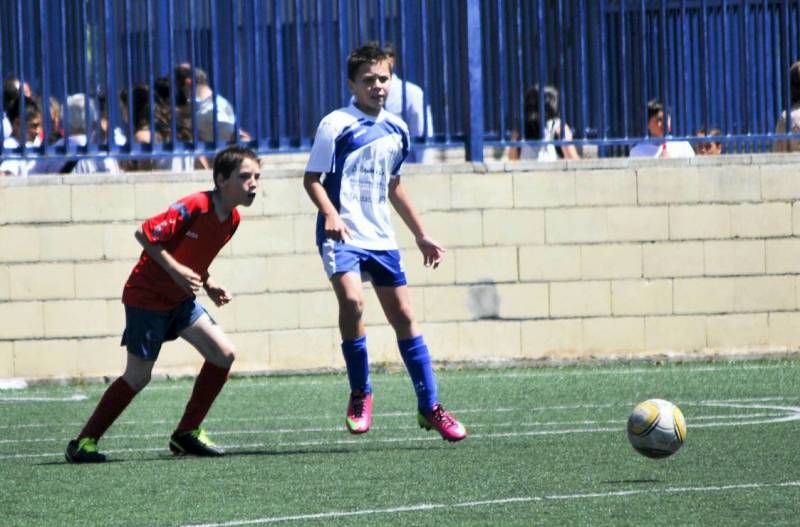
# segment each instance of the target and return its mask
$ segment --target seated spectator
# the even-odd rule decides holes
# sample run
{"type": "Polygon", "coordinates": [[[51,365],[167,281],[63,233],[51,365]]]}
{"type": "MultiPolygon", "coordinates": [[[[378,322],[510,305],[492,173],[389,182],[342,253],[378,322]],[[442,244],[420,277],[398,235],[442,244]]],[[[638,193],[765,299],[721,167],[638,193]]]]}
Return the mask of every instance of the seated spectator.
{"type": "MultiPolygon", "coordinates": [[[[396,74],[397,54],[392,43],[386,43],[382,48],[389,60],[392,73],[392,79],[389,91],[384,103],[384,107],[387,111],[396,115],[405,121],[408,127],[411,140],[433,137],[433,124],[431,106],[424,104],[425,99],[423,89],[416,84],[402,79],[396,74]],[[405,98],[405,107],[403,104],[405,98]]],[[[413,145],[405,162],[420,163],[429,162],[430,150],[421,145],[413,145]]]]}
{"type": "Polygon", "coordinates": [[[674,141],[668,140],[671,129],[671,117],[664,105],[659,99],[651,99],[648,103],[648,130],[650,138],[661,138],[665,140],[657,143],[645,142],[638,143],[630,150],[630,157],[659,158],[688,158],[695,157],[695,153],[690,143],[686,141],[674,141]]]}
{"type": "MultiPolygon", "coordinates": [[[[800,61],[796,61],[790,68],[789,74],[791,114],[790,115],[791,125],[790,129],[792,133],[800,133],[800,61]]],[[[795,139],[793,140],[776,140],[773,147],[773,152],[796,152],[800,151],[800,140],[795,139]]],[[[782,134],[786,133],[788,128],[786,112],[783,111],[776,125],[775,134],[782,134]]]]}
{"type": "MultiPolygon", "coordinates": [[[[147,85],[141,84],[135,86],[132,93],[132,105],[133,143],[150,144],[172,142],[172,112],[169,82],[162,78],[157,80],[153,96],[153,130],[150,129],[150,90],[147,85]]],[[[175,172],[190,172],[197,168],[207,168],[202,160],[196,160],[190,155],[177,154],[170,157],[134,159],[126,161],[123,165],[125,170],[134,171],[167,170],[175,172]]],[[[188,107],[176,107],[176,133],[178,141],[192,141],[191,118],[188,107]]],[[[123,121],[129,122],[127,106],[127,90],[122,90],[120,100],[123,110],[123,121]]]]}
{"type": "MultiPolygon", "coordinates": [[[[67,97],[67,108],[66,137],[57,141],[54,146],[66,146],[68,154],[95,142],[95,129],[98,122],[98,113],[94,100],[81,93],[77,93],[67,97]]],[[[99,173],[106,173],[119,174],[120,170],[116,160],[107,155],[97,158],[89,158],[77,156],[70,157],[63,159],[52,157],[40,157],[31,169],[30,174],[78,173],[82,174],[99,173]]]]}
{"type": "MultiPolygon", "coordinates": [[[[542,120],[540,112],[539,91],[539,85],[534,85],[526,91],[524,102],[524,125],[525,139],[532,141],[572,140],[573,136],[571,129],[567,124],[562,122],[559,116],[559,92],[555,87],[548,85],[544,87],[544,130],[542,130],[542,120]]],[[[550,144],[543,146],[525,144],[521,147],[509,149],[509,159],[520,159],[544,161],[555,161],[562,158],[567,159],[581,159],[576,147],[572,145],[557,146],[550,144]]]]}
{"type": "MultiPolygon", "coordinates": [[[[12,137],[13,133],[12,124],[11,120],[8,116],[8,110],[12,102],[20,96],[20,80],[16,78],[9,78],[3,81],[3,104],[2,127],[3,139],[12,137]]],[[[29,99],[32,95],[29,84],[25,82],[22,86],[22,94],[29,99]]]]}
{"type": "MultiPolygon", "coordinates": [[[[11,126],[11,135],[2,142],[4,150],[16,149],[24,143],[28,147],[36,147],[41,144],[42,112],[40,105],[34,98],[23,96],[12,100],[6,111],[7,117],[11,126]],[[24,101],[25,121],[26,125],[23,136],[23,127],[21,123],[21,114],[24,101]]],[[[4,159],[0,165],[0,171],[3,175],[28,176],[35,162],[31,159],[4,159]]]]}
{"type": "Polygon", "coordinates": [[[64,131],[62,125],[63,112],[61,104],[56,97],[50,96],[48,106],[50,117],[50,129],[47,143],[51,144],[56,142],[64,137],[64,131]]]}
{"type": "MultiPolygon", "coordinates": [[[[721,155],[723,147],[721,142],[715,141],[705,141],[703,142],[698,142],[695,147],[697,155],[721,155]]],[[[716,137],[721,136],[721,130],[718,128],[710,128],[707,134],[705,129],[701,128],[695,132],[695,137],[716,137]]]]}
{"type": "MultiPolygon", "coordinates": [[[[218,139],[218,143],[228,143],[237,141],[235,136],[236,116],[233,107],[230,102],[219,94],[215,95],[209,84],[208,76],[205,71],[199,68],[194,68],[195,89],[192,88],[192,68],[190,64],[184,63],[175,68],[175,80],[177,87],[177,102],[179,106],[189,105],[194,92],[194,116],[199,141],[210,142],[214,140],[214,106],[216,102],[216,112],[218,139]]],[[[239,139],[250,140],[250,135],[240,129],[239,139]]]]}
{"type": "MultiPolygon", "coordinates": [[[[108,99],[106,93],[103,92],[98,95],[98,104],[100,113],[99,120],[99,124],[101,135],[101,143],[104,144],[108,143],[109,131],[108,104],[108,99]]],[[[123,146],[127,143],[127,139],[124,133],[120,127],[115,127],[112,133],[114,144],[118,146],[123,146]]],[[[124,115],[127,109],[127,100],[126,103],[121,105],[123,109],[122,114],[124,115]]]]}

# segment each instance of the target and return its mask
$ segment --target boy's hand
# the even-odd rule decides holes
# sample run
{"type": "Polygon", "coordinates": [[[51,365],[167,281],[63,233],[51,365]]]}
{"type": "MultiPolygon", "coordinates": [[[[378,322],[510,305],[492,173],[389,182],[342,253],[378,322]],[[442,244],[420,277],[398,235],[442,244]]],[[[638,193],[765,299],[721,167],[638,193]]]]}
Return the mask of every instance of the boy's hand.
{"type": "Polygon", "coordinates": [[[326,238],[329,238],[338,241],[344,241],[350,238],[350,234],[346,225],[341,218],[338,213],[333,213],[325,216],[325,221],[324,226],[326,238]]]}
{"type": "Polygon", "coordinates": [[[170,274],[175,282],[188,293],[196,293],[203,285],[203,283],[200,275],[190,268],[182,264],[176,262],[170,274]]]}
{"type": "Polygon", "coordinates": [[[217,307],[220,307],[230,302],[232,298],[232,296],[228,290],[221,286],[217,286],[209,281],[207,281],[204,287],[207,294],[217,307]]]}
{"type": "Polygon", "coordinates": [[[424,236],[416,239],[416,243],[423,255],[423,262],[425,267],[433,266],[435,270],[442,260],[446,250],[436,242],[424,236]]]}

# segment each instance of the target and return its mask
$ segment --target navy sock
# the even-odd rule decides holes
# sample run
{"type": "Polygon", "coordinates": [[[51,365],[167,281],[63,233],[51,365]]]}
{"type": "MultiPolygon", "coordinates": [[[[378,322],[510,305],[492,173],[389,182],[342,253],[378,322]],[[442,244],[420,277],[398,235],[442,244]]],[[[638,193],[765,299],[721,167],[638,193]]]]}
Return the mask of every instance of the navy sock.
{"type": "Polygon", "coordinates": [[[421,335],[398,341],[401,356],[412,381],[418,401],[418,408],[424,413],[429,413],[437,402],[437,387],[435,377],[431,365],[430,355],[423,337],[421,335]]]}
{"type": "Polygon", "coordinates": [[[362,391],[370,394],[372,390],[370,380],[367,348],[366,343],[366,335],[353,340],[343,341],[341,345],[344,358],[346,365],[351,391],[362,391]]]}

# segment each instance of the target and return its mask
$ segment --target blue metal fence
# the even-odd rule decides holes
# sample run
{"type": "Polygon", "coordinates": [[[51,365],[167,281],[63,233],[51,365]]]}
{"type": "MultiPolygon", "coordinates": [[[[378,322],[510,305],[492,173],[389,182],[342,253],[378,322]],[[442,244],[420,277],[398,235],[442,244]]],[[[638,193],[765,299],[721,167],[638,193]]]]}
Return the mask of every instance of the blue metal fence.
{"type": "MultiPolygon", "coordinates": [[[[788,67],[800,57],[800,0],[0,0],[0,74],[21,79],[46,101],[51,95],[63,103],[69,93],[84,92],[96,98],[106,93],[109,123],[131,137],[134,129],[122,120],[123,104],[131,110],[132,100],[118,102],[118,91],[141,82],[152,87],[158,77],[172,78],[173,66],[186,61],[207,71],[214,91],[232,102],[238,116],[237,127],[249,133],[251,145],[261,153],[308,150],[320,117],[349,100],[344,66],[349,50],[369,40],[392,41],[399,52],[399,75],[422,86],[432,110],[434,135],[426,141],[438,145],[464,145],[467,159],[482,160],[483,145],[518,145],[525,89],[534,84],[552,84],[560,90],[562,120],[572,125],[577,145],[596,144],[602,155],[625,155],[628,146],[646,135],[646,102],[656,96],[672,108],[674,136],[691,137],[696,128],[718,126],[732,151],[758,151],[771,148],[777,117],[789,108],[788,67]]],[[[195,131],[193,140],[143,145],[98,140],[79,153],[88,157],[110,150],[120,157],[164,157],[174,151],[214,152],[216,142],[202,142],[195,131]]],[[[0,151],[4,157],[36,155],[63,156],[71,153],[46,145],[28,152],[0,151]]],[[[52,124],[45,114],[45,134],[52,124]]]]}

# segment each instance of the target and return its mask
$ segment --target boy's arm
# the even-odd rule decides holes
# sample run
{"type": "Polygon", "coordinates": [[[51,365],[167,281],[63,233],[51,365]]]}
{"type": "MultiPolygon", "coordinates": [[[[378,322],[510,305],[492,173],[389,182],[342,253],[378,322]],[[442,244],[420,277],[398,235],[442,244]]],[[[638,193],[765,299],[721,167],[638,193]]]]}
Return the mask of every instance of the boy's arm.
{"type": "Polygon", "coordinates": [[[400,177],[394,177],[389,184],[389,199],[398,214],[414,236],[418,247],[423,254],[424,264],[427,267],[432,265],[434,269],[437,268],[443,257],[446,250],[433,240],[427,237],[420,219],[415,210],[405,190],[400,181],[400,177]]]}
{"type": "Polygon", "coordinates": [[[203,283],[202,277],[192,269],[180,263],[167,251],[159,244],[155,244],[151,243],[140,227],[135,233],[135,237],[149,256],[164,269],[175,282],[188,293],[193,293],[199,290],[203,283]]]}
{"type": "Polygon", "coordinates": [[[320,181],[321,173],[317,172],[305,172],[303,184],[305,189],[312,201],[323,216],[325,233],[326,237],[336,240],[343,241],[350,237],[350,233],[327,194],[320,181]]]}

